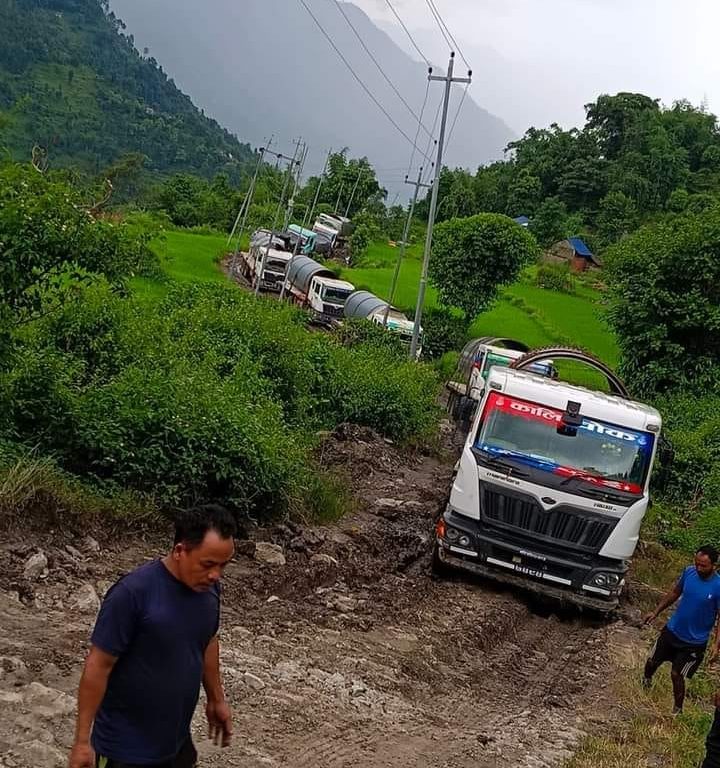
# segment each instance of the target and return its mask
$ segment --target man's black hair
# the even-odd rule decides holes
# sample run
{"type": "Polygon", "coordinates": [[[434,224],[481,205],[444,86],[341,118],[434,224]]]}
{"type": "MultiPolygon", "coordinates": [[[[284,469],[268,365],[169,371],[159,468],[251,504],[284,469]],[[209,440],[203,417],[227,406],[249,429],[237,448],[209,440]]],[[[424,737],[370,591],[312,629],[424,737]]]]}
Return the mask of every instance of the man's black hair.
{"type": "Polygon", "coordinates": [[[224,507],[216,504],[209,504],[191,508],[180,512],[175,515],[175,532],[174,545],[182,543],[189,549],[195,548],[201,544],[209,531],[215,531],[224,539],[235,538],[237,531],[237,525],[234,515],[224,507]]]}
{"type": "Polygon", "coordinates": [[[701,547],[697,550],[696,554],[702,555],[706,555],[710,560],[713,564],[717,564],[719,556],[718,550],[712,546],[707,545],[701,547]]]}

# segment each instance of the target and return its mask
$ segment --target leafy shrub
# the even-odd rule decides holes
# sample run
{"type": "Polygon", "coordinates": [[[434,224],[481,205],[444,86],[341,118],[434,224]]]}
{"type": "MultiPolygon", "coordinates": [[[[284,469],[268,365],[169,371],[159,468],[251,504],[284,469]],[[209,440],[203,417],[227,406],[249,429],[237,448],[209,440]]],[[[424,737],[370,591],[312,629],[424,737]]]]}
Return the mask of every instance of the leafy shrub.
{"type": "Polygon", "coordinates": [[[716,207],[702,215],[688,214],[667,217],[656,224],[644,227],[609,250],[606,255],[606,270],[609,280],[609,319],[617,334],[622,356],[621,373],[632,382],[635,390],[646,395],[669,390],[681,385],[710,388],[717,384],[720,361],[720,305],[718,289],[720,281],[720,209],[716,207]]]}
{"type": "Polygon", "coordinates": [[[466,319],[446,307],[435,307],[427,310],[423,317],[423,357],[432,360],[438,359],[448,352],[461,350],[467,340],[468,324],[466,319]]]}
{"type": "Polygon", "coordinates": [[[382,350],[401,359],[407,358],[408,352],[398,335],[370,321],[363,319],[351,319],[346,321],[333,333],[342,345],[350,348],[363,345],[382,350]]]}
{"type": "Polygon", "coordinates": [[[535,281],[539,287],[564,293],[573,294],[576,289],[576,281],[570,270],[569,265],[563,264],[541,264],[537,269],[535,281]]]}
{"type": "Polygon", "coordinates": [[[329,504],[333,480],[319,481],[310,456],[318,432],[347,421],[373,427],[392,439],[409,440],[429,435],[437,420],[438,379],[430,367],[408,362],[399,339],[379,328],[362,326],[349,347],[334,337],[306,330],[304,313],[219,285],[179,286],[157,304],[118,297],[107,285],[96,285],[78,293],[60,312],[34,325],[19,341],[11,370],[0,380],[5,432],[57,457],[62,469],[111,489],[123,488],[151,496],[166,506],[219,499],[244,512],[261,515],[303,508],[332,516],[339,504],[329,504]]]}
{"type": "Polygon", "coordinates": [[[437,287],[441,302],[446,306],[455,306],[463,310],[467,318],[473,318],[488,307],[496,297],[499,286],[514,282],[523,266],[537,259],[539,250],[536,240],[531,234],[507,217],[497,214],[481,214],[467,218],[450,220],[439,224],[436,230],[429,272],[432,283],[437,287]]]}

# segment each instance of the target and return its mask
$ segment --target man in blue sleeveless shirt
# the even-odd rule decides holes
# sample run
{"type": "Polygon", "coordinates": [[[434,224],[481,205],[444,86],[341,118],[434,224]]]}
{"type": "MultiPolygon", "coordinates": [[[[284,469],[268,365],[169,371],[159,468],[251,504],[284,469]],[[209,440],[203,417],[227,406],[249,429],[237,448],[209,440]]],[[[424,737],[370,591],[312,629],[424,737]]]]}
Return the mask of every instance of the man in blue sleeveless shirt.
{"type": "Polygon", "coordinates": [[[70,768],[132,768],[139,765],[160,768],[193,768],[198,757],[190,735],[190,726],[202,682],[207,696],[207,714],[211,738],[227,747],[232,733],[231,714],[224,698],[220,672],[218,633],[220,612],[220,577],[234,553],[235,520],[230,513],[220,507],[209,506],[183,512],[177,519],[174,547],[166,557],[145,564],[119,580],[106,595],[92,635],[91,646],[80,683],[75,741],[70,758],[70,768]]]}
{"type": "MultiPolygon", "coordinates": [[[[645,618],[645,623],[651,623],[666,609],[680,599],[678,608],[663,629],[645,666],[644,684],[649,687],[653,676],[662,663],[670,661],[674,698],[674,715],[682,711],[685,695],[685,679],[691,678],[701,665],[710,636],[720,611],[720,578],[715,569],[718,559],[718,551],[707,545],[696,552],[694,565],[686,568],[674,586],[661,601],[656,610],[645,618]]],[[[716,636],[715,646],[711,654],[711,660],[717,656],[720,649],[720,631],[716,636]]]]}

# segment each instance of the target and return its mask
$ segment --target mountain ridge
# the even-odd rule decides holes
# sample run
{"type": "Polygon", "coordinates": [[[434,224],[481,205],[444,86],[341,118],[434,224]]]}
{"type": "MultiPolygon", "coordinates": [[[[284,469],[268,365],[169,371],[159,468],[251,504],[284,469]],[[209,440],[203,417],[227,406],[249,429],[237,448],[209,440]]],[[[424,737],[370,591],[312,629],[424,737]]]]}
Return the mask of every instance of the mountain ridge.
{"type": "Polygon", "coordinates": [[[3,0],[0,4],[0,108],[9,119],[3,129],[2,143],[14,159],[29,159],[34,143],[47,147],[53,166],[72,166],[95,174],[127,153],[141,153],[148,157],[148,169],[160,173],[188,171],[209,177],[223,171],[236,180],[253,160],[253,150],[199,110],[154,60],[141,57],[131,36],[124,35],[124,25],[101,0],[3,0]]]}
{"type": "MultiPolygon", "coordinates": [[[[247,0],[240,6],[226,0],[207,0],[202,10],[196,0],[113,0],[113,7],[134,34],[206,111],[231,129],[259,144],[272,133],[285,144],[302,135],[313,145],[308,170],[318,172],[328,147],[349,147],[353,155],[367,156],[378,169],[381,183],[392,192],[403,188],[404,171],[412,153],[411,142],[401,136],[370,100],[299,3],[288,4],[285,0],[247,0]]],[[[480,107],[467,97],[446,154],[446,165],[472,168],[498,158],[515,135],[504,122],[480,107]]],[[[349,2],[341,5],[365,42],[417,115],[420,111],[427,85],[427,66],[414,60],[358,7],[349,2]]],[[[418,125],[377,71],[339,11],[332,2],[318,18],[348,61],[408,136],[414,138],[418,125]]],[[[442,93],[442,84],[430,83],[423,122],[430,132],[442,93]]],[[[451,101],[450,125],[462,97],[462,88],[455,85],[451,101]]],[[[421,129],[418,142],[421,157],[429,140],[421,129]]]]}

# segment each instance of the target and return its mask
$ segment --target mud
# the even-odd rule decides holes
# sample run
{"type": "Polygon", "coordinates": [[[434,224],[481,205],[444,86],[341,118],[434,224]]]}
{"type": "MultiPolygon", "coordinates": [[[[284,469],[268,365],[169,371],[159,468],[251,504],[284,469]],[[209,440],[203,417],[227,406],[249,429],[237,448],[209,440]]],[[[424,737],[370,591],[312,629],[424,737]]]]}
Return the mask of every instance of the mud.
{"type": "MultiPolygon", "coordinates": [[[[319,460],[347,477],[354,492],[355,506],[338,524],[309,528],[291,523],[253,531],[249,541],[243,541],[225,577],[222,643],[226,690],[235,712],[235,740],[225,751],[206,744],[200,706],[195,729],[203,765],[255,768],[260,766],[473,768],[561,766],[585,733],[608,726],[614,716],[610,691],[619,649],[637,647],[640,635],[622,621],[608,623],[554,611],[483,582],[465,579],[439,580],[430,575],[432,526],[447,497],[456,445],[446,432],[446,450],[439,456],[404,451],[367,430],[346,427],[327,439],[319,460]],[[263,565],[254,557],[255,541],[269,541],[282,547],[286,565],[263,565]]],[[[63,765],[72,739],[73,699],[95,610],[93,591],[100,596],[118,576],[163,551],[164,540],[134,541],[101,540],[99,553],[83,532],[56,531],[8,538],[0,550],[0,767],[24,768],[63,765]],[[41,549],[47,558],[47,571],[30,580],[23,572],[29,557],[41,549]]]]}

